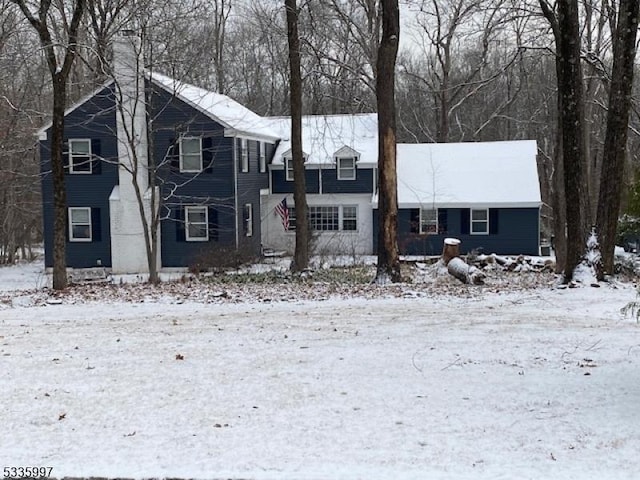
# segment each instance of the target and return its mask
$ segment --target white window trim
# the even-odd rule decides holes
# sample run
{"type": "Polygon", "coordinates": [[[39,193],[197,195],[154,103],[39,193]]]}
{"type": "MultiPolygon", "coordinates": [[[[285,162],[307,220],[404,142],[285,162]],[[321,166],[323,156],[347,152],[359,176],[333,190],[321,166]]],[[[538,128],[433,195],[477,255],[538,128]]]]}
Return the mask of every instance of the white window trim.
{"type": "Polygon", "coordinates": [[[90,207],[68,207],[68,217],[69,239],[70,242],[92,242],[92,231],[93,227],[92,222],[92,213],[90,207]],[[78,238],[74,238],[73,228],[74,225],[88,225],[89,238],[82,237],[78,238]],[[73,216],[72,211],[79,211],[84,210],[88,212],[88,223],[72,223],[73,216]]]}
{"type": "Polygon", "coordinates": [[[197,173],[202,172],[203,168],[202,140],[202,137],[194,136],[185,136],[180,138],[180,152],[179,165],[181,173],[197,173]],[[200,169],[185,169],[183,164],[184,154],[184,149],[182,143],[186,140],[199,140],[199,161],[200,169]]]}
{"type": "Polygon", "coordinates": [[[186,241],[193,242],[205,242],[209,241],[209,229],[208,206],[194,206],[185,206],[184,209],[185,233],[185,237],[186,241]],[[204,222],[189,222],[189,210],[204,210],[205,216],[205,230],[206,234],[205,237],[191,237],[189,231],[189,225],[193,223],[194,224],[201,224],[204,222]]]}
{"type": "Polygon", "coordinates": [[[356,180],[357,174],[356,172],[357,168],[357,164],[358,158],[355,156],[346,156],[342,157],[336,157],[336,161],[337,179],[340,180],[356,180]],[[353,168],[351,176],[341,176],[341,160],[353,160],[353,168]]]}
{"type": "Polygon", "coordinates": [[[246,204],[245,205],[245,211],[249,213],[248,214],[246,219],[244,219],[246,223],[246,229],[245,236],[248,237],[252,237],[253,235],[253,204],[249,203],[248,203],[246,204]]]}
{"type": "Polygon", "coordinates": [[[294,181],[293,164],[293,159],[289,157],[284,158],[285,179],[287,181],[294,181]]]}
{"type": "Polygon", "coordinates": [[[246,138],[240,138],[241,152],[241,172],[245,173],[249,172],[249,163],[248,146],[248,142],[246,138]]]}
{"type": "Polygon", "coordinates": [[[266,143],[264,142],[259,142],[260,153],[259,156],[259,169],[260,173],[265,173],[267,169],[266,168],[266,143]]]}
{"type": "MultiPolygon", "coordinates": [[[[359,210],[358,205],[351,204],[343,205],[332,205],[308,205],[309,215],[311,214],[311,209],[318,208],[338,208],[338,230],[313,230],[313,232],[320,234],[330,234],[335,235],[336,233],[347,234],[358,234],[360,225],[359,218],[359,210]],[[355,208],[356,216],[355,218],[356,222],[356,230],[348,230],[344,229],[344,207],[351,207],[355,208]]],[[[295,205],[289,205],[290,221],[292,223],[296,223],[295,205]]],[[[289,228],[288,233],[295,234],[296,228],[289,228]]]]}
{"type": "Polygon", "coordinates": [[[471,208],[470,211],[470,218],[469,231],[470,235],[489,235],[489,208],[471,208]],[[473,220],[473,211],[486,211],[486,220],[473,220]],[[486,223],[486,231],[478,232],[474,232],[473,227],[474,223],[486,223]]]}
{"type": "Polygon", "coordinates": [[[439,213],[437,208],[420,208],[419,221],[419,234],[434,235],[438,234],[439,230],[439,213]],[[422,230],[424,225],[423,213],[425,210],[435,211],[435,232],[430,232],[422,230]]]}
{"type": "Polygon", "coordinates": [[[357,233],[359,228],[359,210],[357,205],[341,205],[339,208],[340,230],[342,232],[349,234],[357,233]],[[348,208],[350,207],[355,208],[355,216],[356,228],[353,230],[348,230],[344,228],[344,219],[345,221],[344,212],[344,208],[348,208]]]}
{"type": "Polygon", "coordinates": [[[76,174],[92,174],[93,167],[92,162],[93,155],[92,152],[91,139],[74,139],[68,139],[68,151],[69,173],[76,174]],[[84,142],[88,143],[88,154],[77,155],[82,157],[89,156],[89,170],[74,170],[74,164],[73,159],[74,157],[72,144],[77,142],[84,142]]]}

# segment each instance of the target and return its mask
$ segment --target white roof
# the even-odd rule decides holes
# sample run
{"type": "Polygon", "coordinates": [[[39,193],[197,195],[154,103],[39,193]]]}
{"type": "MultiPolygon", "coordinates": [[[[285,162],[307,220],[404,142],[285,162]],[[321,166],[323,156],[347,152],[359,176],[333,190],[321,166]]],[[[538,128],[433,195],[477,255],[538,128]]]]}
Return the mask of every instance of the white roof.
{"type": "Polygon", "coordinates": [[[397,144],[398,203],[401,208],[416,208],[434,205],[441,207],[456,207],[474,205],[490,208],[499,206],[522,207],[538,207],[541,203],[541,199],[536,159],[537,147],[535,140],[524,141],[480,142],[428,144],[397,144]]]}
{"type": "MultiPolygon", "coordinates": [[[[377,114],[347,114],[345,115],[316,115],[302,116],[302,136],[303,150],[307,157],[307,166],[332,165],[335,161],[333,156],[346,146],[359,154],[358,164],[377,165],[378,149],[378,137],[377,114]]],[[[291,117],[271,117],[273,128],[279,133],[281,140],[275,153],[273,161],[273,165],[283,165],[283,155],[290,155],[291,145],[291,117]]],[[[345,149],[340,153],[349,151],[345,149]]]]}
{"type": "Polygon", "coordinates": [[[273,140],[278,140],[279,135],[272,127],[271,121],[260,116],[229,97],[225,95],[209,91],[154,72],[151,76],[152,80],[170,93],[175,93],[179,98],[221,124],[229,131],[225,132],[230,135],[244,135],[273,140]]]}

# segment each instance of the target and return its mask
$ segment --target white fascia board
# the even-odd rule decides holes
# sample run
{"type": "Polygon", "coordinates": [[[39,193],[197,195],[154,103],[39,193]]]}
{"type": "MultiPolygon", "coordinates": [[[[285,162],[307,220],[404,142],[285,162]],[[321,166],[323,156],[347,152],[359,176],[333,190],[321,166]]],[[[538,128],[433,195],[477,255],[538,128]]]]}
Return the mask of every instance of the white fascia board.
{"type": "MultiPolygon", "coordinates": [[[[434,203],[403,202],[398,204],[398,209],[421,208],[427,207],[444,208],[464,208],[477,209],[500,208],[539,208],[542,206],[542,202],[524,202],[502,203],[434,203]]],[[[378,199],[376,195],[372,200],[372,205],[374,209],[378,209],[378,199]]]]}
{"type": "MultiPolygon", "coordinates": [[[[257,134],[253,132],[245,132],[235,129],[228,127],[224,128],[224,137],[234,137],[243,138],[248,140],[259,141],[266,141],[272,143],[276,142],[281,139],[278,137],[257,134]]],[[[209,117],[213,117],[211,114],[209,117]]],[[[222,123],[218,119],[219,123],[222,123]]]]}
{"type": "MultiPolygon", "coordinates": [[[[84,104],[96,95],[102,90],[107,87],[111,85],[114,81],[113,79],[109,79],[100,86],[95,89],[66,110],[64,114],[65,117],[84,104]]],[[[47,136],[46,132],[52,125],[52,121],[49,121],[36,132],[38,136],[39,140],[47,140],[47,136]]]]}

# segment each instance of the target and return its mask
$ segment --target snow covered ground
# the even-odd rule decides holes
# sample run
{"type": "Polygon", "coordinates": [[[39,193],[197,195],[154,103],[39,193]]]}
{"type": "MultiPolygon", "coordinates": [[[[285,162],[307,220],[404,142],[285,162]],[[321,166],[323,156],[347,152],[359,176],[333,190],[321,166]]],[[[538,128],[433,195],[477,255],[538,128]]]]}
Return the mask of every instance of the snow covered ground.
{"type": "Polygon", "coordinates": [[[640,324],[619,310],[637,295],[631,283],[558,290],[541,281],[535,288],[506,288],[504,284],[518,284],[519,273],[497,286],[469,287],[445,280],[438,289],[415,284],[396,287],[361,287],[336,294],[332,286],[308,284],[298,300],[295,285],[207,287],[189,283],[162,287],[159,293],[147,286],[127,287],[88,286],[58,297],[42,287],[42,272],[34,265],[0,270],[0,375],[3,407],[0,411],[0,456],[4,466],[51,466],[54,476],[158,477],[288,479],[633,479],[640,473],[640,324]],[[31,290],[8,293],[15,287],[31,290]]]}

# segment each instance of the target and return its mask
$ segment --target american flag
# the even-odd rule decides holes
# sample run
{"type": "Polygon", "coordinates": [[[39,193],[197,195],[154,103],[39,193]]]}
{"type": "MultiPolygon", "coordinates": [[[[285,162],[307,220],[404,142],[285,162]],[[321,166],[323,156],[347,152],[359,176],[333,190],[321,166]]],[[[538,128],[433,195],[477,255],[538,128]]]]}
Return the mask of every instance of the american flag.
{"type": "Polygon", "coordinates": [[[274,209],[275,213],[281,217],[283,227],[285,231],[289,231],[289,211],[285,197],[280,203],[278,203],[274,209]]]}

